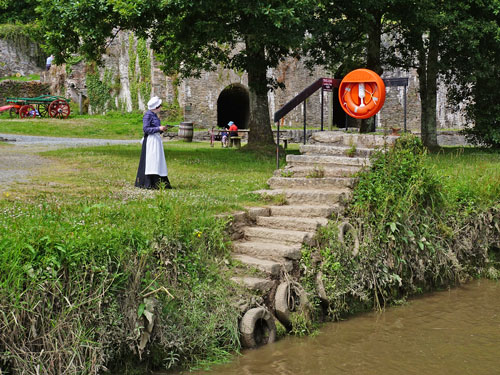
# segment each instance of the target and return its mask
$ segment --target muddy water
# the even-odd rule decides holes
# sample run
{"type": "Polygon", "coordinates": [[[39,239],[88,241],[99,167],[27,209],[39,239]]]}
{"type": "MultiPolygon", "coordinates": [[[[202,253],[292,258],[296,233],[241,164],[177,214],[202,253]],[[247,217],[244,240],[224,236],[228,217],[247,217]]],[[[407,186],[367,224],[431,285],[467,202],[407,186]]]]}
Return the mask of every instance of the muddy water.
{"type": "Polygon", "coordinates": [[[405,305],[387,309],[384,313],[368,313],[337,323],[324,325],[317,336],[304,338],[286,338],[256,350],[247,350],[230,364],[214,366],[211,371],[190,373],[197,375],[284,375],[293,374],[330,375],[343,374],[392,375],[426,374],[439,375],[489,375],[500,374],[500,283],[482,279],[448,291],[432,293],[412,300],[405,305]]]}

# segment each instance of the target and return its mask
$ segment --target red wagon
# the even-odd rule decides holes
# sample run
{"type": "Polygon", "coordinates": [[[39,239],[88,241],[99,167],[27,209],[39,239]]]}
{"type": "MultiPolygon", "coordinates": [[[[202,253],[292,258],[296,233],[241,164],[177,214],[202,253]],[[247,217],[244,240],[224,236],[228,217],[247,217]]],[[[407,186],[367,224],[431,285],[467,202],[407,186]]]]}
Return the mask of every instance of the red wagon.
{"type": "Polygon", "coordinates": [[[71,111],[69,105],[70,99],[59,96],[45,95],[33,98],[18,98],[12,97],[6,99],[7,105],[0,108],[0,112],[8,110],[11,117],[18,116],[21,118],[48,117],[65,119],[69,116],[71,111]]]}

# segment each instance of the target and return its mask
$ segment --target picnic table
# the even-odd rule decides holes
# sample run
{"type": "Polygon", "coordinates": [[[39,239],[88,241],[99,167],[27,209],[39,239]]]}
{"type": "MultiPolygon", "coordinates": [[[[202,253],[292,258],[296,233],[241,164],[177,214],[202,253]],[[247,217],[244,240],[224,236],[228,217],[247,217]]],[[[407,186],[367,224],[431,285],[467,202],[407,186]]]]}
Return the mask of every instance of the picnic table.
{"type": "MultiPolygon", "coordinates": [[[[227,129],[223,128],[219,129],[215,129],[213,126],[210,131],[210,141],[211,147],[214,147],[214,141],[219,141],[223,138],[222,137],[221,133],[225,132],[229,133],[230,131],[227,129]]],[[[234,146],[238,148],[242,147],[241,146],[241,141],[242,137],[239,135],[237,136],[231,136],[229,137],[230,141],[230,147],[234,146]]],[[[251,131],[248,129],[238,129],[237,134],[243,133],[247,133],[247,134],[251,131]]]]}

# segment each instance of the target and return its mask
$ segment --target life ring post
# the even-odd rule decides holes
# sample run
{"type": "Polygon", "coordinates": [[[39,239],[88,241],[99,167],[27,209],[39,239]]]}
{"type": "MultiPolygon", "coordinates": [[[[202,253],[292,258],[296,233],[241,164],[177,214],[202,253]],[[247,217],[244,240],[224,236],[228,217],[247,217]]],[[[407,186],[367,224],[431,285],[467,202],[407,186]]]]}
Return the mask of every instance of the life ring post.
{"type": "Polygon", "coordinates": [[[347,74],[342,81],[339,87],[339,99],[342,109],[350,116],[359,119],[365,119],[373,116],[380,111],[384,104],[386,95],[384,82],[378,74],[368,69],[357,69],[347,74]]]}

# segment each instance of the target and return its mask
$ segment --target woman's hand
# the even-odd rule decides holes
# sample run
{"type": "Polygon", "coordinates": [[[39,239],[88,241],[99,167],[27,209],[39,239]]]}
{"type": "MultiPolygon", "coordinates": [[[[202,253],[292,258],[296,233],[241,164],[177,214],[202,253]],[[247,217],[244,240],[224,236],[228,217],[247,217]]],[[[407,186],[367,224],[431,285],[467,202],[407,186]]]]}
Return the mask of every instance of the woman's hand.
{"type": "Polygon", "coordinates": [[[165,126],[161,126],[159,127],[160,131],[164,131],[168,128],[165,126]]]}

